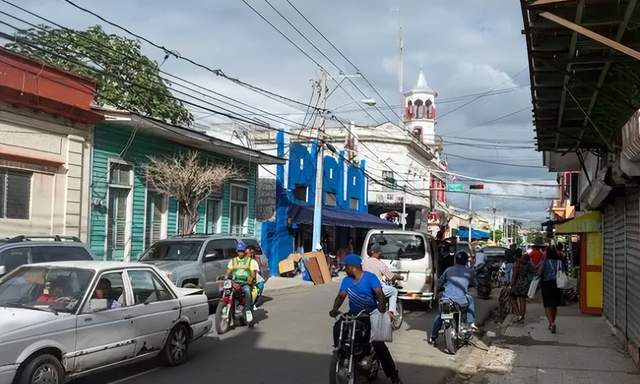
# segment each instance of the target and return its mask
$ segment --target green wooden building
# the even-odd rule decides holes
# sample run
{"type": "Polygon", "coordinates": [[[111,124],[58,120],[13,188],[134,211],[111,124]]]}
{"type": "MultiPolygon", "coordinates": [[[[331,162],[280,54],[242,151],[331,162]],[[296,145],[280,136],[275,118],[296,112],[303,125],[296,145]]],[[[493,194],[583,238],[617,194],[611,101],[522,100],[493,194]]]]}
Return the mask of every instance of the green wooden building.
{"type": "Polygon", "coordinates": [[[182,151],[199,150],[205,159],[234,164],[243,174],[242,179],[227,182],[220,190],[210,196],[199,208],[200,219],[196,226],[196,233],[206,234],[225,233],[255,236],[256,226],[255,218],[257,170],[259,164],[276,164],[284,161],[275,157],[206,135],[194,130],[162,123],[126,112],[104,111],[105,121],[95,126],[90,187],[91,203],[89,230],[89,243],[97,258],[107,260],[135,260],[144,249],[154,242],[178,234],[179,223],[178,204],[174,198],[157,193],[147,182],[145,176],[145,165],[151,156],[157,157],[168,156],[182,151]]]}

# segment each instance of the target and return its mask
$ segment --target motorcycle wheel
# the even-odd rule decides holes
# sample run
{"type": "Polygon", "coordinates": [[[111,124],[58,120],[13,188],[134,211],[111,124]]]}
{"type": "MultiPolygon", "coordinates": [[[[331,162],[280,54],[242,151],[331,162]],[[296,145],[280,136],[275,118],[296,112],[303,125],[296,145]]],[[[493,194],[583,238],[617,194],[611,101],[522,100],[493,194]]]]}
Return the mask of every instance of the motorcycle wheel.
{"type": "Polygon", "coordinates": [[[330,377],[329,384],[355,384],[356,380],[355,370],[348,372],[349,359],[342,356],[338,351],[334,351],[332,355],[330,366],[330,377]]]}
{"type": "Polygon", "coordinates": [[[228,304],[224,304],[220,302],[216,308],[215,319],[215,324],[216,332],[220,335],[224,334],[224,333],[228,332],[231,327],[232,321],[231,306],[228,304]]]}
{"type": "Polygon", "coordinates": [[[451,354],[456,354],[458,346],[456,328],[457,328],[455,320],[454,320],[445,328],[444,332],[446,349],[451,354]]]}
{"type": "Polygon", "coordinates": [[[392,323],[392,330],[396,330],[400,329],[403,322],[404,312],[403,305],[401,300],[398,300],[397,303],[396,310],[397,314],[395,319],[392,323]]]}

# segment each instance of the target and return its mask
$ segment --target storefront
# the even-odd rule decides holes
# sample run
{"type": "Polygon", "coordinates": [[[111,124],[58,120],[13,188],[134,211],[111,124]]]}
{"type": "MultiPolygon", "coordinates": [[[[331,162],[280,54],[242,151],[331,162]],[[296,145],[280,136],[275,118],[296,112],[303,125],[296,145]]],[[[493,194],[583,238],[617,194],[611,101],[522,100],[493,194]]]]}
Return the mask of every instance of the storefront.
{"type": "Polygon", "coordinates": [[[580,307],[582,312],[588,314],[601,315],[603,306],[603,260],[604,250],[602,226],[602,214],[597,211],[590,211],[571,220],[556,226],[555,231],[556,235],[578,235],[579,261],[580,270],[579,281],[579,285],[580,307]]]}

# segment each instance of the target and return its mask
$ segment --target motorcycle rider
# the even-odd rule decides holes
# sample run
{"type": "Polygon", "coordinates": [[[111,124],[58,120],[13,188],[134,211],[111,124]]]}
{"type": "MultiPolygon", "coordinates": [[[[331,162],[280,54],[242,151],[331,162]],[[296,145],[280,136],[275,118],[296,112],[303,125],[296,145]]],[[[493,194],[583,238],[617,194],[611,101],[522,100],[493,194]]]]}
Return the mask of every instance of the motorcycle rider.
{"type": "Polygon", "coordinates": [[[371,246],[369,253],[370,257],[364,260],[362,264],[362,267],[364,271],[372,273],[380,280],[383,292],[389,300],[389,310],[393,316],[397,316],[397,308],[398,290],[391,284],[396,281],[403,280],[402,276],[395,274],[390,270],[389,266],[380,260],[382,256],[382,250],[380,244],[375,244],[371,246]],[[383,278],[386,278],[387,283],[383,282],[383,278]]]}
{"type": "MultiPolygon", "coordinates": [[[[463,251],[458,251],[455,256],[455,265],[446,269],[438,280],[438,286],[440,290],[443,290],[442,297],[451,299],[460,305],[467,306],[467,321],[473,330],[477,330],[475,323],[475,304],[473,298],[469,295],[468,291],[470,287],[474,286],[474,274],[473,269],[467,267],[469,257],[467,253],[463,251]]],[[[439,313],[433,324],[431,334],[429,338],[429,343],[435,345],[440,330],[443,322],[439,313]]]]}
{"type": "Polygon", "coordinates": [[[236,252],[237,256],[231,259],[228,264],[226,273],[225,275],[227,279],[231,279],[236,283],[240,284],[242,289],[243,294],[246,306],[245,320],[250,324],[253,320],[252,307],[253,309],[252,298],[252,286],[256,280],[256,275],[259,268],[258,264],[255,259],[248,256],[246,243],[242,240],[238,240],[236,252]]]}
{"type": "MultiPolygon", "coordinates": [[[[382,313],[386,313],[386,299],[379,280],[375,275],[362,269],[362,261],[361,257],[355,254],[349,254],[344,261],[345,269],[347,276],[342,281],[339,292],[334,301],[333,309],[329,313],[331,317],[337,317],[340,313],[339,309],[344,302],[345,298],[349,297],[349,313],[354,315],[363,311],[370,313],[377,309],[382,313]]],[[[387,377],[395,384],[401,384],[397,368],[393,359],[385,343],[378,341],[373,341],[371,344],[387,377]]],[[[341,321],[339,320],[334,325],[333,331],[334,341],[334,345],[338,343],[341,321]]],[[[367,320],[361,323],[368,330],[370,330],[370,324],[367,320]]]]}

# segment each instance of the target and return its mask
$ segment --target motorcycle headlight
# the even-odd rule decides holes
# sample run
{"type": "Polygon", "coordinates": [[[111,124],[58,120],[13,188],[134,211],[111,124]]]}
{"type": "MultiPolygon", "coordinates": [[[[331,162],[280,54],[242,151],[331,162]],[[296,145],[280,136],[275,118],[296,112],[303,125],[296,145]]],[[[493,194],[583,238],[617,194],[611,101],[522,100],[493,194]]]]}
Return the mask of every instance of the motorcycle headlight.
{"type": "Polygon", "coordinates": [[[231,289],[232,287],[232,281],[230,280],[226,280],[225,282],[224,280],[223,287],[225,289],[231,289]]]}

